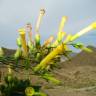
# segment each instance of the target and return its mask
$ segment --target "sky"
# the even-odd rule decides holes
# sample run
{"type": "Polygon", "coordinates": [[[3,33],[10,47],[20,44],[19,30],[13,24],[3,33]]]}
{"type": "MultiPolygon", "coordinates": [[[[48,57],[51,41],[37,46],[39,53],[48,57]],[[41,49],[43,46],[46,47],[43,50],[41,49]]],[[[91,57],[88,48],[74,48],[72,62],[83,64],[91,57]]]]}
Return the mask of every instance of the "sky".
{"type": "MultiPolygon", "coordinates": [[[[96,0],[0,0],[0,46],[6,47],[9,48],[16,48],[16,39],[19,35],[17,30],[20,28],[24,27],[26,23],[30,22],[32,25],[33,30],[32,30],[34,35],[35,33],[35,27],[37,19],[39,14],[39,10],[43,7],[46,11],[45,15],[43,18],[40,28],[40,32],[42,40],[42,42],[46,39],[51,35],[54,35],[56,38],[57,31],[58,33],[59,24],[63,15],[68,17],[68,21],[67,21],[65,26],[64,31],[69,34],[74,34],[76,33],[90,24],[95,21],[96,21],[96,0]]],[[[75,42],[81,42],[85,44],[86,45],[96,45],[96,31],[94,30],[92,30],[92,31],[77,39],[75,42]]]]}

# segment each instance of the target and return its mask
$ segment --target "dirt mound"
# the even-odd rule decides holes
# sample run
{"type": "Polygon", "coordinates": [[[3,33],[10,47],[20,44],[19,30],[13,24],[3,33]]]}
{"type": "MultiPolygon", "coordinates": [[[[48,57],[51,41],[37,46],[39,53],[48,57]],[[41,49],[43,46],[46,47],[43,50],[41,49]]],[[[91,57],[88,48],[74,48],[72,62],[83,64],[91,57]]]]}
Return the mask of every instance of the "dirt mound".
{"type": "Polygon", "coordinates": [[[63,65],[68,65],[68,67],[70,63],[70,67],[72,64],[72,67],[77,66],[84,66],[88,65],[92,66],[96,66],[96,48],[91,46],[88,46],[88,48],[90,48],[93,52],[90,53],[83,51],[73,57],[72,57],[70,61],[68,60],[64,62],[63,61],[63,65]]]}
{"type": "Polygon", "coordinates": [[[8,56],[10,56],[14,54],[16,50],[14,49],[10,49],[2,47],[3,50],[5,55],[8,56]]]}

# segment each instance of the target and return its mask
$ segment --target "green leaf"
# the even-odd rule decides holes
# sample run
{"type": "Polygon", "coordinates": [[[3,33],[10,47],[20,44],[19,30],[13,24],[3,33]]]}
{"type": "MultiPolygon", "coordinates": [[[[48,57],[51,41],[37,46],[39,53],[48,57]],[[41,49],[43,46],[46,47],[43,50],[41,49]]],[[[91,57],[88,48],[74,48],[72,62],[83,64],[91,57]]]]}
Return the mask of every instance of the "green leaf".
{"type": "Polygon", "coordinates": [[[61,83],[62,82],[58,80],[49,74],[45,74],[41,76],[48,81],[50,81],[55,84],[57,84],[57,85],[61,83]]]}
{"type": "Polygon", "coordinates": [[[83,49],[81,48],[85,46],[81,43],[77,43],[75,44],[71,44],[72,46],[78,49],[83,49]]]}
{"type": "Polygon", "coordinates": [[[94,52],[89,48],[85,47],[81,49],[85,51],[88,52],[94,52]]]}

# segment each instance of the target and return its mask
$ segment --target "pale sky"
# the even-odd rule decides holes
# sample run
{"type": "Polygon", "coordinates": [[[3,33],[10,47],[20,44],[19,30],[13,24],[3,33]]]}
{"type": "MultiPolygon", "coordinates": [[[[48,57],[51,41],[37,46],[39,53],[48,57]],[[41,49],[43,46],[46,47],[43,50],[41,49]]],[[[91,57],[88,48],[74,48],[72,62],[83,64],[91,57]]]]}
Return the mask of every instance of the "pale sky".
{"type": "MultiPolygon", "coordinates": [[[[2,46],[10,48],[16,48],[16,38],[17,38],[19,34],[18,35],[17,29],[22,27],[28,22],[32,23],[33,31],[33,33],[35,33],[34,31],[36,22],[38,17],[40,8],[45,8],[46,12],[46,13],[43,19],[42,23],[40,27],[40,32],[42,40],[42,42],[51,35],[54,35],[56,38],[56,35],[58,31],[59,24],[62,17],[63,16],[67,16],[68,18],[68,20],[65,26],[64,31],[69,34],[74,34],[87,26],[93,22],[96,21],[96,0],[0,0],[0,46],[2,46]]],[[[87,45],[96,45],[96,30],[95,32],[94,30],[83,36],[76,41],[80,42],[84,42],[87,45]]]]}

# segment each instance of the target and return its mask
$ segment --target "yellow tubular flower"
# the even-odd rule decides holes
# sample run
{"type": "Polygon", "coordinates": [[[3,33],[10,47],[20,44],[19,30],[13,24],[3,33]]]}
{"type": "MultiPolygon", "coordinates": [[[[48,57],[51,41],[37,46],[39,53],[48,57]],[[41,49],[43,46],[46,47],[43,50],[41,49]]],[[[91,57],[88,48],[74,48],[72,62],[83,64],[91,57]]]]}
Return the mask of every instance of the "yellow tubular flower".
{"type": "Polygon", "coordinates": [[[60,44],[60,45],[47,55],[40,63],[40,64],[35,67],[35,71],[39,71],[41,68],[41,70],[47,67],[47,64],[57,55],[63,52],[64,50],[65,49],[63,44],[60,44]]]}
{"type": "Polygon", "coordinates": [[[96,22],[95,22],[90,25],[94,28],[92,29],[96,29],[96,22]]]}
{"type": "Polygon", "coordinates": [[[63,43],[64,43],[65,49],[66,50],[68,50],[68,46],[65,44],[69,42],[72,36],[72,35],[69,34],[66,38],[63,43]]]}
{"type": "Polygon", "coordinates": [[[22,28],[18,30],[21,38],[21,41],[23,49],[23,55],[26,57],[28,53],[27,50],[27,48],[25,36],[25,29],[22,28]]]}
{"type": "Polygon", "coordinates": [[[26,96],[33,96],[35,94],[35,90],[31,87],[27,87],[25,90],[25,92],[26,96]]]}
{"type": "Polygon", "coordinates": [[[45,41],[43,46],[47,46],[48,45],[53,41],[54,37],[52,36],[51,36],[45,41]]]}
{"type": "Polygon", "coordinates": [[[36,29],[36,32],[39,32],[39,29],[42,18],[44,16],[45,12],[45,10],[43,9],[41,9],[40,12],[37,22],[36,27],[35,31],[36,29]]]}
{"type": "Polygon", "coordinates": [[[54,42],[52,46],[55,47],[60,43],[61,43],[62,40],[66,33],[64,32],[63,31],[64,26],[67,19],[67,17],[65,16],[63,16],[59,26],[59,31],[57,36],[57,40],[54,42]]]}
{"type": "Polygon", "coordinates": [[[63,32],[64,25],[67,19],[67,17],[65,16],[63,16],[59,27],[59,32],[63,32]]]}
{"type": "Polygon", "coordinates": [[[78,38],[86,33],[87,33],[93,29],[96,29],[96,22],[94,23],[93,23],[79,32],[73,36],[70,40],[71,41],[72,41],[78,38]]]}
{"type": "Polygon", "coordinates": [[[26,26],[26,30],[28,33],[29,40],[32,44],[32,28],[31,23],[27,23],[26,26]]]}
{"type": "Polygon", "coordinates": [[[33,46],[32,42],[28,41],[28,46],[30,51],[32,51],[34,48],[34,44],[33,46]]]}
{"type": "Polygon", "coordinates": [[[63,43],[65,44],[70,41],[70,40],[72,37],[73,36],[69,34],[66,38],[63,43]]]}
{"type": "Polygon", "coordinates": [[[66,34],[65,32],[59,32],[58,35],[57,41],[60,42],[61,42],[63,38],[66,34]]]}
{"type": "Polygon", "coordinates": [[[63,31],[64,26],[66,22],[67,18],[66,16],[63,16],[59,27],[58,37],[57,38],[59,42],[62,40],[66,33],[64,32],[63,31]]]}
{"type": "Polygon", "coordinates": [[[36,46],[39,46],[40,44],[40,34],[37,33],[35,36],[36,46]]]}
{"type": "Polygon", "coordinates": [[[64,32],[59,32],[58,34],[58,38],[57,39],[52,45],[52,47],[57,47],[61,42],[62,44],[62,40],[66,33],[64,32]]]}

